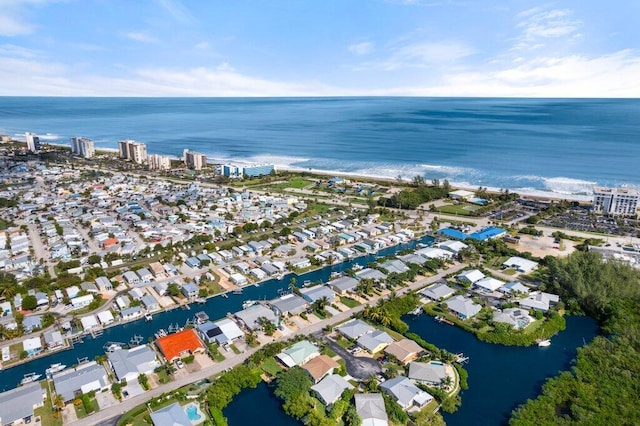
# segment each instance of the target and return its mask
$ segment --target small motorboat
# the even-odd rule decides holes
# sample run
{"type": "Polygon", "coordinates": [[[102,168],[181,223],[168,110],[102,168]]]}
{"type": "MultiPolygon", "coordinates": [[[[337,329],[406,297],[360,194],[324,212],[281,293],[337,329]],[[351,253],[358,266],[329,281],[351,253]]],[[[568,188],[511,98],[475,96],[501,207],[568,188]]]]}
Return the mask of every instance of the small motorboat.
{"type": "Polygon", "coordinates": [[[547,347],[551,345],[551,341],[548,339],[544,339],[546,340],[541,340],[537,342],[538,346],[541,347],[547,347]]]}
{"type": "Polygon", "coordinates": [[[45,372],[47,375],[51,375],[60,371],[64,370],[66,367],[66,365],[59,363],[54,363],[56,364],[51,364],[50,368],[46,369],[45,372]]]}
{"type": "Polygon", "coordinates": [[[40,374],[36,374],[35,372],[33,373],[29,373],[24,375],[24,377],[21,381],[20,384],[23,385],[37,381],[42,375],[40,374]]]}

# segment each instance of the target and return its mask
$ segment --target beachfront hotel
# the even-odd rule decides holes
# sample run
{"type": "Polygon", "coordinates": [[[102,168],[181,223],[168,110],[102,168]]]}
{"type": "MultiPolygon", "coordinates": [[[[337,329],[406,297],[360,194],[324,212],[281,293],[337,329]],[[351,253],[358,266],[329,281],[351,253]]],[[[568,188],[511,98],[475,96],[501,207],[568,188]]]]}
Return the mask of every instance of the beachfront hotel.
{"type": "Polygon", "coordinates": [[[188,149],[184,149],[183,154],[183,160],[186,166],[192,169],[196,170],[200,170],[206,167],[207,161],[205,155],[200,153],[189,151],[188,149]]]}
{"type": "Polygon", "coordinates": [[[275,170],[275,166],[272,164],[261,164],[246,166],[245,167],[228,164],[222,166],[221,173],[225,176],[233,178],[239,178],[244,176],[255,177],[259,176],[268,175],[275,170]]]}
{"type": "Polygon", "coordinates": [[[141,164],[147,161],[147,151],[146,144],[133,141],[133,140],[118,141],[119,154],[120,158],[132,161],[138,164],[141,164]]]}
{"type": "Polygon", "coordinates": [[[34,133],[26,132],[25,135],[28,150],[35,153],[40,151],[41,147],[40,146],[40,140],[38,136],[34,133]]]}
{"type": "Polygon", "coordinates": [[[149,170],[169,170],[171,167],[171,157],[162,155],[154,154],[148,155],[148,164],[149,170]]]}
{"type": "Polygon", "coordinates": [[[93,157],[95,153],[95,149],[93,140],[89,138],[83,137],[71,137],[71,147],[72,153],[83,157],[89,159],[93,157]]]}
{"type": "Polygon", "coordinates": [[[616,188],[594,187],[593,193],[594,197],[593,204],[593,210],[598,213],[609,215],[624,215],[631,216],[636,215],[640,196],[639,191],[627,188],[616,188]]]}

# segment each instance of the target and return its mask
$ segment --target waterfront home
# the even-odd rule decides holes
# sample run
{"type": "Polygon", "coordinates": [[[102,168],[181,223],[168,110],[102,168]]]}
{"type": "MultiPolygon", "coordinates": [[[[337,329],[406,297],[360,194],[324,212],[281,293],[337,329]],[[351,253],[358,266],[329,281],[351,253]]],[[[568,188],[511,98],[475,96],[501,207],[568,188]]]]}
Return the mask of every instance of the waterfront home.
{"type": "Polygon", "coordinates": [[[400,260],[406,264],[411,264],[422,265],[427,262],[426,258],[416,254],[409,254],[402,256],[398,256],[400,260]]]}
{"type": "Polygon", "coordinates": [[[538,263],[518,256],[515,256],[508,259],[502,264],[503,268],[513,268],[517,271],[526,274],[530,272],[538,266],[538,263]]]}
{"type": "Polygon", "coordinates": [[[28,356],[33,356],[38,354],[43,351],[42,343],[40,337],[33,337],[25,339],[22,343],[23,345],[23,350],[27,352],[28,356]]]}
{"type": "Polygon", "coordinates": [[[73,369],[68,369],[53,376],[53,381],[57,394],[62,395],[63,401],[68,402],[76,398],[77,395],[107,389],[111,384],[108,378],[108,375],[103,366],[93,361],[81,365],[73,369]]]}
{"type": "Polygon", "coordinates": [[[64,346],[64,341],[60,332],[58,331],[49,331],[44,333],[44,338],[46,346],[50,350],[54,350],[60,348],[64,346]]]}
{"type": "Polygon", "coordinates": [[[427,247],[416,251],[416,254],[427,259],[450,260],[453,256],[453,252],[441,248],[435,247],[427,247]]]}
{"type": "Polygon", "coordinates": [[[158,301],[152,296],[148,294],[146,294],[146,295],[142,297],[141,301],[147,312],[153,312],[159,310],[160,308],[158,301]]]}
{"type": "Polygon", "coordinates": [[[181,288],[181,293],[186,297],[189,299],[194,299],[198,297],[199,292],[198,288],[195,284],[191,283],[185,283],[181,288]]]}
{"type": "Polygon", "coordinates": [[[518,302],[521,307],[528,309],[539,310],[537,311],[547,312],[550,308],[552,306],[556,305],[559,301],[559,297],[560,296],[543,292],[535,292],[526,298],[519,300],[518,302]]]}
{"type": "Polygon", "coordinates": [[[355,319],[344,324],[336,328],[339,333],[351,340],[356,340],[363,335],[375,331],[375,328],[358,319],[355,319]]]}
{"type": "Polygon", "coordinates": [[[275,324],[278,322],[278,318],[272,310],[261,304],[257,304],[235,313],[235,317],[250,331],[259,330],[261,327],[258,320],[263,317],[275,324]]]}
{"type": "Polygon", "coordinates": [[[318,383],[321,379],[327,375],[333,374],[334,370],[340,368],[340,364],[339,364],[333,359],[326,355],[320,355],[313,358],[301,366],[311,377],[314,383],[318,383]]]}
{"type": "Polygon", "coordinates": [[[445,302],[449,310],[453,312],[457,316],[461,319],[464,320],[471,318],[479,313],[481,309],[480,305],[473,302],[472,300],[460,295],[454,297],[449,299],[445,302]]]}
{"type": "Polygon", "coordinates": [[[454,294],[455,290],[448,286],[445,281],[440,283],[437,283],[419,292],[420,294],[433,301],[439,302],[440,301],[448,298],[454,294]]]}
{"type": "Polygon", "coordinates": [[[0,393],[0,424],[6,425],[30,424],[34,416],[35,409],[43,406],[47,395],[46,389],[41,388],[40,383],[33,383],[0,393]]]}
{"type": "Polygon", "coordinates": [[[243,285],[247,283],[247,278],[241,274],[237,273],[229,275],[229,279],[236,285],[239,286],[243,285]]]}
{"type": "Polygon", "coordinates": [[[155,368],[160,365],[156,358],[156,354],[147,344],[129,349],[117,349],[107,354],[107,360],[118,381],[124,381],[128,382],[137,380],[140,374],[149,374],[153,372],[155,368]]]}
{"type": "Polygon", "coordinates": [[[306,340],[298,342],[276,355],[276,358],[288,367],[299,366],[320,355],[318,348],[313,344],[306,340]]]}
{"type": "Polygon", "coordinates": [[[509,282],[497,290],[509,295],[516,294],[528,295],[530,290],[526,286],[519,282],[509,282]]]}
{"type": "Polygon", "coordinates": [[[380,385],[381,390],[394,398],[399,405],[405,410],[414,407],[421,408],[430,402],[433,398],[430,394],[420,389],[406,377],[402,376],[397,377],[386,381],[380,385]]]}
{"type": "Polygon", "coordinates": [[[173,426],[192,426],[192,423],[186,414],[182,406],[177,402],[153,412],[150,415],[152,421],[155,426],[164,426],[168,425],[173,426]]]}
{"type": "Polygon", "coordinates": [[[290,260],[289,263],[293,269],[302,269],[307,268],[311,266],[311,264],[309,259],[305,257],[300,257],[302,258],[298,258],[290,260]]]}
{"type": "Polygon", "coordinates": [[[390,344],[394,342],[393,338],[387,333],[383,331],[376,330],[372,332],[362,335],[357,341],[357,345],[368,351],[369,353],[374,354],[384,349],[390,344]]]}
{"type": "Polygon", "coordinates": [[[310,307],[306,300],[299,296],[295,294],[288,294],[282,297],[267,302],[278,316],[285,316],[298,315],[306,311],[310,307]]]}
{"type": "Polygon", "coordinates": [[[456,276],[457,279],[462,282],[470,284],[473,284],[478,281],[484,278],[485,276],[482,272],[476,269],[472,269],[474,270],[468,270],[461,273],[456,276]]]}
{"type": "Polygon", "coordinates": [[[493,321],[499,323],[505,323],[510,325],[514,328],[518,330],[523,328],[527,326],[533,319],[528,315],[528,311],[521,308],[509,308],[501,311],[495,311],[493,314],[493,321]]]}
{"type": "Polygon", "coordinates": [[[114,322],[115,320],[113,315],[111,311],[107,310],[105,311],[99,312],[97,315],[98,319],[102,325],[103,327],[108,325],[114,322]]]}
{"type": "Polygon", "coordinates": [[[42,315],[31,315],[24,318],[22,323],[25,334],[28,334],[37,329],[41,328],[42,324],[42,315]]]}
{"type": "Polygon", "coordinates": [[[349,276],[344,276],[328,282],[327,285],[333,289],[337,294],[344,295],[350,292],[352,293],[355,292],[359,282],[356,279],[349,276]]]}
{"type": "Polygon", "coordinates": [[[401,364],[405,365],[409,362],[415,359],[421,354],[426,351],[419,345],[414,341],[406,338],[399,341],[392,343],[384,349],[385,354],[390,355],[396,358],[401,364]]]}
{"type": "Polygon", "coordinates": [[[142,311],[140,306],[137,306],[133,307],[127,308],[121,311],[121,316],[123,321],[133,320],[138,318],[142,316],[142,311]]]}
{"type": "Polygon", "coordinates": [[[94,329],[99,327],[99,323],[95,315],[89,315],[84,317],[80,318],[81,323],[85,332],[89,332],[94,329]]]}
{"type": "Polygon", "coordinates": [[[428,386],[439,386],[443,384],[447,377],[446,365],[443,362],[436,361],[426,363],[420,362],[410,362],[409,367],[408,378],[424,384],[428,386]]]}
{"type": "Polygon", "coordinates": [[[326,297],[330,304],[336,301],[336,295],[330,288],[325,285],[318,285],[308,288],[304,288],[300,290],[302,297],[310,303],[314,303],[316,301],[326,297]]]}
{"type": "Polygon", "coordinates": [[[234,340],[243,336],[244,334],[235,322],[227,318],[214,322],[208,321],[202,324],[198,324],[196,328],[202,340],[208,343],[212,343],[216,342],[220,344],[233,342],[234,340]]]}
{"type": "Polygon", "coordinates": [[[348,389],[353,389],[353,386],[340,375],[333,374],[326,377],[318,383],[311,387],[311,389],[325,406],[328,406],[336,402],[341,396],[344,391],[348,389]]]}
{"type": "Polygon", "coordinates": [[[370,279],[375,281],[380,282],[386,279],[387,275],[376,269],[366,268],[356,272],[356,279],[361,280],[366,279],[370,279]]]}
{"type": "Polygon", "coordinates": [[[99,277],[95,279],[95,283],[100,292],[105,292],[113,290],[113,287],[110,281],[107,277],[99,277]]]}
{"type": "Polygon", "coordinates": [[[167,361],[170,362],[188,355],[198,353],[204,353],[205,349],[199,338],[193,329],[185,329],[185,330],[157,339],[155,343],[167,361]]]}
{"type": "Polygon", "coordinates": [[[473,283],[473,286],[476,290],[484,292],[491,292],[495,291],[501,287],[505,284],[504,282],[499,280],[492,277],[485,277],[473,283]]]}
{"type": "Polygon", "coordinates": [[[452,240],[448,240],[435,245],[439,248],[448,251],[454,255],[456,255],[461,251],[468,248],[468,245],[460,241],[452,240]]]}
{"type": "Polygon", "coordinates": [[[410,268],[404,263],[402,261],[395,259],[391,259],[381,264],[380,267],[384,269],[389,273],[394,272],[400,274],[409,271],[410,268]]]}
{"type": "Polygon", "coordinates": [[[254,268],[252,269],[248,272],[258,280],[262,280],[266,278],[268,274],[261,269],[259,268],[254,268]]]}
{"type": "Polygon", "coordinates": [[[354,396],[356,411],[362,422],[362,426],[388,426],[388,418],[385,407],[383,396],[378,393],[373,393],[363,394],[359,393],[354,396]]]}
{"type": "Polygon", "coordinates": [[[133,271],[128,271],[123,274],[124,281],[125,280],[128,285],[133,286],[139,284],[140,280],[140,277],[133,271]]]}

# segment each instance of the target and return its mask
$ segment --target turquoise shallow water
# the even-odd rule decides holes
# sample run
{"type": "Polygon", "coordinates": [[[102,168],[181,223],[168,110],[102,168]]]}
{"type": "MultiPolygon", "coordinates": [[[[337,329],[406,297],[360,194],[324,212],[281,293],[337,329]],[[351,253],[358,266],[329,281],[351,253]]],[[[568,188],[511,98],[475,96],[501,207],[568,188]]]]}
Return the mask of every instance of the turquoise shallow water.
{"type": "Polygon", "coordinates": [[[331,170],[390,177],[423,175],[428,179],[439,178],[466,185],[517,189],[521,191],[552,191],[563,194],[589,192],[594,183],[605,185],[640,185],[636,162],[640,155],[640,100],[574,99],[424,98],[83,98],[28,98],[0,97],[0,132],[13,135],[33,131],[55,143],[67,143],[71,136],[82,135],[93,138],[99,147],[116,148],[118,140],[129,138],[148,143],[148,151],[179,156],[184,148],[200,151],[220,160],[266,161],[291,167],[331,170]]]}

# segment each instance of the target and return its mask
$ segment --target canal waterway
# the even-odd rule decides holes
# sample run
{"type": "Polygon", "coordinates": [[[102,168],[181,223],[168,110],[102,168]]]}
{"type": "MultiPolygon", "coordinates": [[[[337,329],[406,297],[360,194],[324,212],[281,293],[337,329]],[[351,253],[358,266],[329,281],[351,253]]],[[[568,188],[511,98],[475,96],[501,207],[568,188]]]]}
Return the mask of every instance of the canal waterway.
{"type": "Polygon", "coordinates": [[[590,318],[582,316],[570,316],[566,318],[567,328],[551,339],[552,343],[549,347],[516,347],[491,344],[480,341],[473,335],[457,327],[437,322],[433,317],[423,314],[417,317],[407,316],[403,318],[410,325],[410,331],[416,333],[429,342],[452,353],[462,353],[470,359],[464,366],[469,374],[468,383],[470,388],[461,393],[462,405],[456,413],[450,414],[442,413],[446,422],[449,426],[478,424],[489,425],[506,424],[514,408],[539,394],[542,385],[547,378],[557,375],[559,371],[569,369],[579,347],[589,343],[598,333],[597,323],[590,318]]]}
{"type": "Polygon", "coordinates": [[[142,336],[144,342],[153,337],[155,332],[162,328],[166,329],[171,325],[184,326],[187,320],[192,320],[196,312],[203,311],[214,321],[242,309],[242,303],[247,300],[268,300],[276,298],[284,291],[288,291],[290,279],[295,278],[299,287],[306,281],[317,282],[327,282],[333,272],[341,272],[356,265],[365,266],[376,259],[376,257],[393,255],[402,250],[415,248],[419,243],[430,245],[435,240],[428,235],[416,240],[380,250],[376,255],[366,255],[335,265],[329,266],[300,275],[287,274],[281,280],[273,279],[262,282],[258,287],[251,285],[243,288],[242,294],[228,293],[228,298],[218,296],[207,299],[206,304],[191,304],[191,310],[176,309],[155,314],[150,322],[139,320],[105,329],[103,334],[94,338],[89,335],[84,337],[84,342],[75,344],[72,350],[66,350],[32,360],[26,363],[0,371],[0,390],[5,391],[16,387],[25,375],[32,372],[44,375],[47,368],[54,362],[72,366],[84,358],[91,360],[98,355],[104,354],[103,346],[108,342],[118,342],[127,344],[134,335],[142,336]]]}
{"type": "Polygon", "coordinates": [[[245,389],[238,395],[232,401],[223,411],[224,416],[228,419],[228,426],[242,426],[256,424],[261,424],[279,426],[297,426],[302,424],[285,413],[282,408],[282,402],[274,395],[272,391],[266,383],[262,382],[254,389],[245,389]]]}

